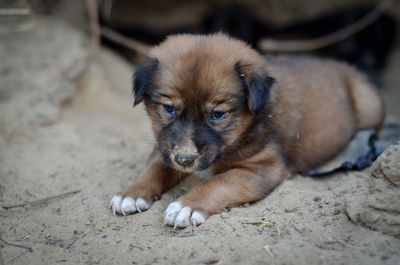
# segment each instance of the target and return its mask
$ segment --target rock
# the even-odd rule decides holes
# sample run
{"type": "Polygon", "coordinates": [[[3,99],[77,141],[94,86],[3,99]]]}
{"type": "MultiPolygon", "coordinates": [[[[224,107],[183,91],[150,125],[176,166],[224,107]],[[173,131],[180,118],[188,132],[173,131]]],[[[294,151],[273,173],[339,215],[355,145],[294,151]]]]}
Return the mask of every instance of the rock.
{"type": "Polygon", "coordinates": [[[341,212],[341,208],[339,207],[335,207],[333,211],[334,216],[335,215],[337,215],[341,212]]]}
{"type": "Polygon", "coordinates": [[[385,177],[389,181],[395,185],[400,186],[400,141],[399,144],[389,146],[378,158],[374,163],[371,170],[371,174],[376,177],[385,177]]]}
{"type": "Polygon", "coordinates": [[[286,207],[284,211],[288,213],[293,212],[297,211],[296,210],[296,207],[288,206],[290,207],[286,207]]]}
{"type": "Polygon", "coordinates": [[[364,225],[374,230],[377,230],[389,235],[396,236],[400,236],[400,147],[400,143],[389,147],[374,163],[371,170],[370,175],[365,174],[358,184],[360,188],[346,198],[344,210],[347,215],[354,223],[364,225]]]}
{"type": "Polygon", "coordinates": [[[324,210],[323,210],[321,214],[323,215],[321,216],[331,216],[335,215],[335,209],[333,208],[329,208],[324,210]]]}
{"type": "Polygon", "coordinates": [[[228,219],[229,218],[229,214],[226,212],[222,212],[220,215],[221,218],[224,219],[228,219]]]}
{"type": "Polygon", "coordinates": [[[0,126],[10,132],[32,126],[44,125],[57,121],[60,114],[61,104],[72,97],[75,91],[75,81],[85,70],[89,61],[89,55],[88,40],[84,33],[64,22],[49,18],[39,18],[37,27],[28,32],[12,32],[0,34],[0,57],[4,59],[0,65],[0,114],[0,126]],[[14,56],[6,56],[11,53],[14,56]]]}
{"type": "Polygon", "coordinates": [[[317,196],[315,197],[314,197],[313,201],[316,202],[320,202],[321,201],[321,197],[317,196]]]}

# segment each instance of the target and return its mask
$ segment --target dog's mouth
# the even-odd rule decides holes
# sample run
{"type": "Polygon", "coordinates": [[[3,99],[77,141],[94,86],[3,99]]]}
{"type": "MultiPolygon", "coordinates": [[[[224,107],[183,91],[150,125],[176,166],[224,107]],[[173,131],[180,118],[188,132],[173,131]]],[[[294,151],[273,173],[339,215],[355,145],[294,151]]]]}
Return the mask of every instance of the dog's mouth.
{"type": "Polygon", "coordinates": [[[173,168],[181,172],[191,173],[195,173],[196,172],[195,167],[187,167],[181,166],[175,163],[173,163],[173,168]]]}

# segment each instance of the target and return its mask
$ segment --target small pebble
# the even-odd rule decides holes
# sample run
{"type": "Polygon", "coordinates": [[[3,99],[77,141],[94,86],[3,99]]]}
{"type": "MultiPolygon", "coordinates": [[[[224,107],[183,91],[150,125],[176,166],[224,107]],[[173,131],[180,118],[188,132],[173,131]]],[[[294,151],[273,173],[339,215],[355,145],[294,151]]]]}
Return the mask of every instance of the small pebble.
{"type": "Polygon", "coordinates": [[[288,207],[287,209],[286,207],[284,211],[288,213],[291,212],[293,212],[297,209],[294,207],[288,207]]]}
{"type": "Polygon", "coordinates": [[[317,202],[321,201],[321,197],[317,196],[315,197],[314,197],[313,201],[316,202],[317,202]]]}
{"type": "Polygon", "coordinates": [[[334,215],[334,212],[335,210],[331,208],[329,208],[324,210],[321,212],[322,217],[323,216],[330,216],[334,215]]]}
{"type": "Polygon", "coordinates": [[[229,218],[229,214],[226,212],[222,212],[220,215],[221,218],[224,219],[228,219],[229,218]]]}
{"type": "Polygon", "coordinates": [[[324,227],[328,226],[332,224],[332,221],[331,223],[328,219],[326,222],[325,220],[322,224],[323,228],[324,227]]]}

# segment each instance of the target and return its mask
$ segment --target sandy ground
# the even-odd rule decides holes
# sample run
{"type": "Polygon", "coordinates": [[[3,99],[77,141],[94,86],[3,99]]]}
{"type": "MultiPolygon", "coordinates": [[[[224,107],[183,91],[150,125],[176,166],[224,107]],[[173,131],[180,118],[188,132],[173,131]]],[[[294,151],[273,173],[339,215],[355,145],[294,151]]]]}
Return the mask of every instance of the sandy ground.
{"type": "MultiPolygon", "coordinates": [[[[0,264],[288,264],[400,264],[399,201],[400,193],[397,186],[392,187],[392,210],[369,208],[363,213],[374,211],[375,216],[383,212],[391,214],[388,218],[392,230],[373,231],[363,218],[360,200],[372,196],[371,183],[386,180],[371,177],[368,171],[343,173],[321,178],[306,178],[299,176],[287,180],[264,200],[250,205],[229,209],[224,213],[212,216],[201,227],[176,230],[162,225],[162,213],[169,203],[192,188],[199,180],[191,176],[167,193],[146,212],[127,217],[115,216],[106,208],[111,197],[128,186],[142,169],[154,143],[149,122],[142,107],[132,108],[130,81],[132,67],[113,53],[103,50],[78,80],[72,81],[77,85],[75,94],[62,108],[55,121],[36,122],[33,126],[27,121],[20,127],[8,119],[3,119],[0,135],[0,205],[9,205],[25,201],[31,201],[79,189],[79,193],[62,197],[43,203],[0,211],[0,236],[4,241],[32,248],[32,252],[0,242],[0,264]],[[272,226],[256,226],[245,222],[271,221],[272,226]]],[[[400,113],[395,98],[400,99],[397,87],[400,61],[400,52],[396,51],[385,77],[385,96],[391,105],[388,109],[390,118],[396,120],[400,113]]],[[[7,104],[12,99],[3,96],[0,104],[7,104]]],[[[21,111],[29,113],[30,104],[26,104],[21,111]]],[[[2,79],[9,72],[1,71],[2,79]]]]}

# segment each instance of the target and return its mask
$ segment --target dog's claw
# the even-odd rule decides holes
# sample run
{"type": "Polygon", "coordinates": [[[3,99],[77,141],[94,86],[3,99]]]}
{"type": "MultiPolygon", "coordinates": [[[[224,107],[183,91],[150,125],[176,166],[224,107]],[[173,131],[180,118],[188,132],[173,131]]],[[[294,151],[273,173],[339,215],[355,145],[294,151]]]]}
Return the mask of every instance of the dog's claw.
{"type": "Polygon", "coordinates": [[[201,224],[206,220],[206,216],[202,212],[195,210],[194,212],[189,206],[183,207],[179,201],[175,201],[170,204],[167,208],[164,213],[164,225],[166,224],[173,227],[174,229],[187,227],[191,225],[197,227],[201,224]]]}
{"type": "Polygon", "coordinates": [[[120,195],[115,195],[111,200],[108,209],[109,207],[116,216],[118,214],[126,216],[138,212],[142,212],[150,208],[151,204],[151,202],[147,202],[146,200],[141,197],[134,199],[132,197],[128,196],[123,197],[120,195]]]}

